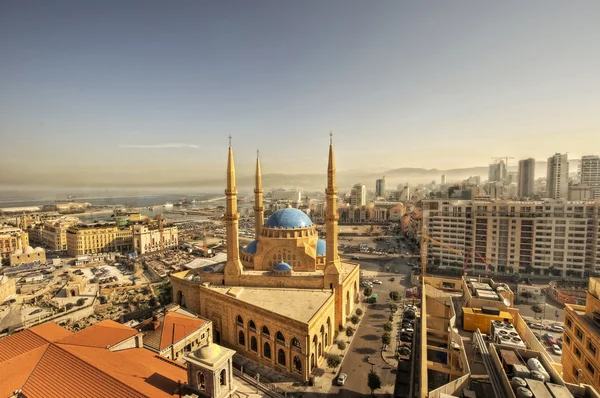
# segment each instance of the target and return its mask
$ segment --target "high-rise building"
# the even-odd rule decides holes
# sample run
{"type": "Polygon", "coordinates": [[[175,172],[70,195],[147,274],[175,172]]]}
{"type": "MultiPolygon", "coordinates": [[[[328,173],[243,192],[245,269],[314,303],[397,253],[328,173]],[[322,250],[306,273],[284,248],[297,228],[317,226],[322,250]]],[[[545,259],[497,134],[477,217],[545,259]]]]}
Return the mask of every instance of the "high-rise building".
{"type": "Polygon", "coordinates": [[[383,178],[379,179],[376,180],[376,184],[375,195],[377,197],[384,197],[385,195],[385,175],[383,178]]]}
{"type": "Polygon", "coordinates": [[[532,198],[534,193],[535,171],[535,158],[530,158],[528,159],[524,159],[519,161],[518,168],[518,181],[517,198],[532,198]]]}
{"type": "Polygon", "coordinates": [[[585,301],[585,305],[565,304],[565,314],[562,356],[561,360],[564,380],[571,383],[583,383],[591,385],[596,389],[600,389],[600,382],[598,376],[600,369],[600,359],[598,355],[600,351],[600,278],[590,278],[588,284],[585,301]]]}
{"type": "Polygon", "coordinates": [[[496,182],[503,181],[506,176],[506,163],[502,160],[500,160],[495,163],[489,165],[488,172],[488,182],[496,182]]]}
{"type": "Polygon", "coordinates": [[[355,206],[364,206],[366,203],[366,188],[364,184],[358,184],[354,185],[351,191],[350,198],[350,205],[355,206]]]}
{"type": "MultiPolygon", "coordinates": [[[[422,213],[423,223],[431,237],[461,252],[460,254],[440,245],[428,244],[428,261],[435,260],[444,265],[456,265],[462,267],[465,253],[472,249],[476,250],[496,271],[505,272],[511,270],[516,273],[539,275],[547,275],[552,272],[558,275],[582,277],[600,271],[600,241],[597,233],[600,229],[600,222],[598,218],[600,203],[594,202],[540,201],[446,200],[424,200],[422,213]]],[[[469,260],[469,265],[484,270],[485,264],[477,254],[469,260]]]]}
{"type": "Polygon", "coordinates": [[[583,156],[581,160],[581,183],[590,187],[592,192],[592,197],[596,199],[600,198],[600,156],[583,156]]]}
{"type": "Polygon", "coordinates": [[[565,154],[556,153],[555,155],[548,158],[547,167],[547,189],[546,193],[548,198],[555,199],[566,199],[568,196],[568,175],[569,171],[568,156],[565,152],[565,154]]]}
{"type": "Polygon", "coordinates": [[[441,185],[445,185],[446,183],[446,175],[444,174],[442,175],[441,176],[441,185]]]}

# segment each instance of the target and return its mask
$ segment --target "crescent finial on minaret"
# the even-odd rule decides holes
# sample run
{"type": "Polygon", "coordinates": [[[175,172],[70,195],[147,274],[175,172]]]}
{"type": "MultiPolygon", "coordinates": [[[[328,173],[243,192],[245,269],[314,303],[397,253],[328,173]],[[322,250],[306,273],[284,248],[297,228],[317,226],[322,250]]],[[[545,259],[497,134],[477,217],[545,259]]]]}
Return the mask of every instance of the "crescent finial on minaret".
{"type": "Polygon", "coordinates": [[[329,135],[330,137],[330,145],[334,144],[333,143],[332,138],[333,134],[331,130],[330,131],[329,135]]]}
{"type": "Polygon", "coordinates": [[[232,138],[231,133],[228,138],[229,138],[229,147],[233,146],[232,145],[232,138]]]}

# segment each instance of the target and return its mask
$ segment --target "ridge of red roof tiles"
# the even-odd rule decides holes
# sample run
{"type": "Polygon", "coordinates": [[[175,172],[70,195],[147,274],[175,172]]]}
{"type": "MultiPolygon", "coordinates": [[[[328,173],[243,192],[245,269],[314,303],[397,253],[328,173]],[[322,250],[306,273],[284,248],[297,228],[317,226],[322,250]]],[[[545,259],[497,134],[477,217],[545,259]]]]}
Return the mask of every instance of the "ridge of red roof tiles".
{"type": "MultiPolygon", "coordinates": [[[[58,343],[85,346],[103,348],[113,346],[131,337],[135,336],[138,332],[134,329],[127,327],[116,327],[110,323],[106,323],[103,321],[81,330],[58,341],[58,343]]],[[[120,326],[125,326],[123,325],[116,324],[120,326]]]]}
{"type": "Polygon", "coordinates": [[[208,322],[204,320],[183,315],[172,312],[170,312],[165,315],[162,323],[161,324],[162,332],[160,342],[160,351],[171,345],[181,340],[208,322]]]}

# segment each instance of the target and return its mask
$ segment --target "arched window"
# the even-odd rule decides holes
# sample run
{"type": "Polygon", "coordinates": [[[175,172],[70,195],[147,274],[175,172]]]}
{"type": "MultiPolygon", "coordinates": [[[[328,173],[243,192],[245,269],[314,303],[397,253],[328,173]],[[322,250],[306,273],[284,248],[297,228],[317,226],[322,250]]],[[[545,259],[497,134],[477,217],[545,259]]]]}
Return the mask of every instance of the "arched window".
{"type": "Polygon", "coordinates": [[[263,335],[270,336],[270,332],[268,328],[265,326],[263,326],[262,331],[263,335]]]}
{"type": "Polygon", "coordinates": [[[227,374],[225,369],[223,369],[220,373],[220,385],[224,385],[223,386],[227,384],[227,374]]]}
{"type": "Polygon", "coordinates": [[[280,343],[285,344],[285,338],[283,334],[279,331],[276,334],[276,340],[280,343]]]}
{"type": "Polygon", "coordinates": [[[250,350],[257,352],[257,339],[253,336],[252,335],[250,342],[250,350]]]}
{"type": "Polygon", "coordinates": [[[254,330],[254,331],[256,330],[256,326],[254,322],[251,319],[248,323],[248,327],[250,330],[254,330]]]}
{"type": "Polygon", "coordinates": [[[278,352],[278,363],[281,365],[285,366],[286,362],[285,351],[284,353],[283,349],[279,349],[278,352]]]}
{"type": "Polygon", "coordinates": [[[273,256],[273,260],[277,260],[277,257],[275,253],[273,256]]]}
{"type": "Polygon", "coordinates": [[[300,359],[296,356],[294,356],[293,363],[293,369],[298,372],[301,372],[302,370],[302,363],[300,359]]]}
{"type": "Polygon", "coordinates": [[[293,337],[291,340],[291,345],[296,348],[301,349],[301,344],[299,340],[297,338],[293,337]]]}
{"type": "Polygon", "coordinates": [[[245,345],[245,336],[243,331],[239,331],[238,338],[238,343],[241,345],[245,345]]]}
{"type": "Polygon", "coordinates": [[[270,359],[271,357],[271,348],[269,343],[265,341],[263,351],[263,356],[270,359]]]}
{"type": "Polygon", "coordinates": [[[205,390],[205,378],[204,373],[200,371],[200,372],[197,373],[198,387],[199,390],[205,390]]]}
{"type": "Polygon", "coordinates": [[[242,317],[239,314],[236,319],[238,325],[243,327],[244,326],[244,322],[242,317]]]}

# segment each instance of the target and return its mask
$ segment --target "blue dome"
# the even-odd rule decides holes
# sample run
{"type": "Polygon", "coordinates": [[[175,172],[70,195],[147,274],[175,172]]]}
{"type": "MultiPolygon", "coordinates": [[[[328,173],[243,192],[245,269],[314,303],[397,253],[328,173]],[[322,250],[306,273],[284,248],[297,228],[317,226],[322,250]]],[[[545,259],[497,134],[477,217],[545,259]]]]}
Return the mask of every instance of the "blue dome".
{"type": "Polygon", "coordinates": [[[273,270],[280,271],[291,271],[292,269],[292,267],[288,264],[284,262],[283,262],[276,264],[273,268],[273,270]]]}
{"type": "Polygon", "coordinates": [[[266,227],[271,228],[305,228],[310,226],[313,224],[310,218],[303,212],[297,209],[291,208],[284,208],[286,209],[281,209],[272,214],[268,219],[265,224],[266,227]]]}
{"type": "Polygon", "coordinates": [[[316,253],[318,256],[325,255],[326,253],[326,241],[322,239],[318,239],[317,242],[316,249],[316,253]]]}
{"type": "Polygon", "coordinates": [[[243,247],[244,252],[248,253],[249,254],[255,254],[257,250],[257,245],[258,241],[256,240],[254,240],[248,244],[244,249],[243,247]]]}

